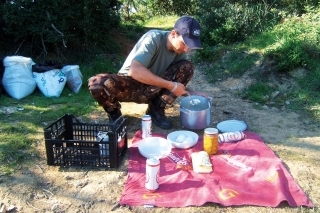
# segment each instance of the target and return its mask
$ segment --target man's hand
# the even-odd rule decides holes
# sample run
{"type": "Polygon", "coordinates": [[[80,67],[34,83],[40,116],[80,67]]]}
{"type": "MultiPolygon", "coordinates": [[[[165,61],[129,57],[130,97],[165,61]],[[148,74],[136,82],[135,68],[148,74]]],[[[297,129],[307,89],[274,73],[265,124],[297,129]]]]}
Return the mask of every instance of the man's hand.
{"type": "Polygon", "coordinates": [[[175,84],[176,84],[171,91],[174,95],[178,97],[183,95],[187,93],[186,88],[182,83],[176,82],[172,82],[175,84]]]}

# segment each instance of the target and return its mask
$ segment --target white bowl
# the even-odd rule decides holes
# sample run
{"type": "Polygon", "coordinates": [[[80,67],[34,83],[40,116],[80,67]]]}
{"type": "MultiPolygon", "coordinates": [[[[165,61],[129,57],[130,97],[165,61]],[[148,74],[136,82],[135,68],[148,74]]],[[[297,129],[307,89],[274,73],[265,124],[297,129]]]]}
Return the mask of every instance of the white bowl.
{"type": "Polygon", "coordinates": [[[191,131],[183,130],[179,130],[181,131],[176,131],[172,132],[167,135],[167,139],[174,147],[182,149],[186,149],[191,147],[195,145],[198,141],[199,137],[197,133],[191,131]]]}
{"type": "Polygon", "coordinates": [[[160,159],[165,157],[171,152],[172,146],[170,142],[163,138],[159,137],[149,137],[141,140],[138,144],[138,149],[141,155],[147,158],[155,157],[156,158],[160,159]]]}

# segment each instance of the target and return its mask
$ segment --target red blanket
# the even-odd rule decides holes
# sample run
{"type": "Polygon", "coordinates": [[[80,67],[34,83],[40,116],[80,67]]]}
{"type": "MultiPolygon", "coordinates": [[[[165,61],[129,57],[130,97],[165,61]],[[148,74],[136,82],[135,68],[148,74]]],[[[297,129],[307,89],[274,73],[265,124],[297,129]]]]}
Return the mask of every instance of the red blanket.
{"type": "MultiPolygon", "coordinates": [[[[225,206],[251,205],[276,207],[283,201],[287,201],[289,205],[294,207],[301,206],[313,207],[312,203],[286,169],[281,161],[268,146],[267,147],[259,136],[250,132],[245,132],[247,137],[242,141],[231,143],[220,143],[218,155],[209,156],[214,170],[211,174],[199,174],[192,171],[191,153],[194,152],[202,151],[202,137],[199,137],[198,143],[194,147],[187,149],[179,149],[173,148],[171,153],[167,157],[160,160],[160,188],[155,192],[149,192],[144,188],[145,180],[145,169],[146,159],[139,152],[137,147],[138,143],[141,139],[141,131],[138,131],[133,137],[129,160],[128,175],[126,184],[120,200],[120,204],[126,204],[131,206],[150,205],[161,207],[173,207],[200,206],[208,202],[218,203],[225,206]]],[[[152,135],[166,138],[166,135],[156,134],[152,135]]]]}

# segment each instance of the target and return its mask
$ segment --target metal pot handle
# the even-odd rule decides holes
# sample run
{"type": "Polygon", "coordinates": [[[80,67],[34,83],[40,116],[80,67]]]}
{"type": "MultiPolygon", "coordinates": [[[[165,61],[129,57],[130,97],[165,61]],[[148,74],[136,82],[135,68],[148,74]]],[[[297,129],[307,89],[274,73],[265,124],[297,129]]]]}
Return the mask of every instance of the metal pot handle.
{"type": "Polygon", "coordinates": [[[209,106],[210,108],[212,105],[212,103],[213,97],[206,97],[208,98],[209,106]]]}

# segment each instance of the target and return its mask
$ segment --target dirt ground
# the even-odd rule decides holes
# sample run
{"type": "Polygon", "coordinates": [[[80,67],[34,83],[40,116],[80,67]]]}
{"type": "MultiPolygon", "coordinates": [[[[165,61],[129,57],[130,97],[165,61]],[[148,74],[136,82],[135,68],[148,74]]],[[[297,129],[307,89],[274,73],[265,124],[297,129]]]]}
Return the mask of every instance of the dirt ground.
{"type": "MultiPolygon", "coordinates": [[[[249,206],[237,207],[223,207],[216,204],[208,204],[202,207],[170,208],[152,208],[120,206],[117,204],[119,200],[126,181],[128,161],[128,151],[124,157],[119,169],[109,170],[86,168],[67,168],[47,165],[43,138],[39,140],[38,148],[41,155],[35,157],[34,164],[22,167],[12,176],[0,176],[0,202],[4,204],[14,212],[78,213],[113,212],[197,212],[318,212],[320,199],[320,170],[319,161],[320,133],[318,124],[296,113],[286,111],[285,106],[279,109],[262,106],[241,99],[235,95],[253,80],[246,75],[238,79],[234,78],[225,79],[213,84],[208,83],[205,75],[201,69],[201,65],[197,65],[195,75],[188,87],[206,93],[213,98],[213,105],[211,113],[212,119],[211,127],[215,127],[218,122],[229,119],[236,119],[246,121],[249,130],[260,135],[264,141],[281,159],[295,180],[299,184],[316,207],[311,209],[303,208],[292,208],[285,204],[275,208],[249,206]]],[[[128,119],[128,128],[129,144],[133,135],[140,127],[141,117],[145,112],[147,105],[128,103],[122,103],[122,112],[128,119]]],[[[153,125],[153,132],[166,133],[182,129],[179,118],[179,98],[175,103],[166,110],[167,115],[173,120],[174,128],[170,130],[162,130],[153,125]]],[[[108,117],[104,112],[92,112],[92,120],[97,120],[108,117]]],[[[198,130],[197,134],[203,134],[202,130],[198,130]]]]}

